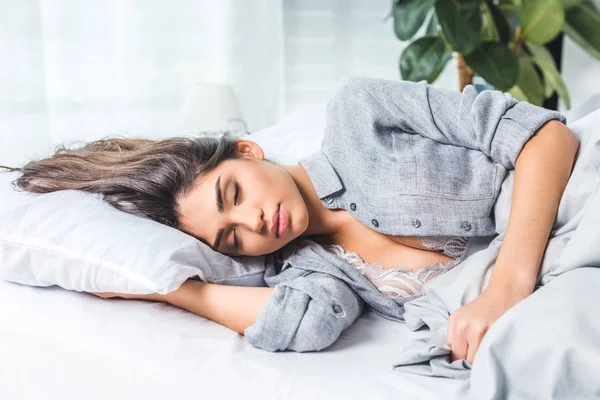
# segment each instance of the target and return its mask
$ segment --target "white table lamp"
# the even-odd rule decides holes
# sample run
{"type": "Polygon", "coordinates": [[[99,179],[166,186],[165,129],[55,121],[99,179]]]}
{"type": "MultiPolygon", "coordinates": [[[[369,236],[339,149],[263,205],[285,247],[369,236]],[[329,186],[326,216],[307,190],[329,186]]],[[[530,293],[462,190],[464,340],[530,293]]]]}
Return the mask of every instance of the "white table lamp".
{"type": "Polygon", "coordinates": [[[238,103],[231,85],[208,83],[198,83],[194,88],[181,110],[178,119],[178,123],[179,127],[188,132],[208,136],[220,136],[227,133],[231,136],[236,137],[242,136],[248,134],[246,123],[242,116],[238,103]]]}

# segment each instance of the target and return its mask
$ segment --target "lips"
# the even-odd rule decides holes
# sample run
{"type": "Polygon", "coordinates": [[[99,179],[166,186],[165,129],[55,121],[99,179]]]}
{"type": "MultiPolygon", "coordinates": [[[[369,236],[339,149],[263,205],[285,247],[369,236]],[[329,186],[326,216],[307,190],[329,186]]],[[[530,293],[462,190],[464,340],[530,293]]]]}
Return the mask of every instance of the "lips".
{"type": "Polygon", "coordinates": [[[278,233],[280,214],[280,205],[279,203],[275,212],[272,217],[272,223],[271,230],[274,235],[278,237],[278,233]]]}
{"type": "Polygon", "coordinates": [[[284,208],[280,206],[279,209],[279,215],[277,231],[278,231],[278,236],[285,234],[288,228],[289,220],[289,216],[286,212],[284,208]]]}

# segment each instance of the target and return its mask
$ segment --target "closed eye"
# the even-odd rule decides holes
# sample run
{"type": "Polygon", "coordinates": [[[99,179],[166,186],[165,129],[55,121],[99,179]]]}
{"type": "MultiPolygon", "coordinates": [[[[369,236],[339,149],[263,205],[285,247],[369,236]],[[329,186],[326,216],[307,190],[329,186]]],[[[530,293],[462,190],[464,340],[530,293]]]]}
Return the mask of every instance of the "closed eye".
{"type": "Polygon", "coordinates": [[[234,186],[235,186],[234,204],[235,205],[237,205],[239,200],[239,196],[240,190],[239,184],[236,182],[234,186]]]}
{"type": "Polygon", "coordinates": [[[234,254],[238,252],[239,248],[239,243],[237,239],[236,230],[235,228],[233,231],[234,240],[233,247],[233,252],[234,254]]]}
{"type": "MultiPolygon", "coordinates": [[[[233,239],[234,237],[233,243],[233,247],[232,249],[234,254],[238,252],[239,248],[239,242],[237,238],[237,229],[233,229],[233,239]]],[[[234,195],[234,205],[238,205],[239,203],[240,191],[240,187],[237,181],[234,185],[235,190],[234,195]]]]}

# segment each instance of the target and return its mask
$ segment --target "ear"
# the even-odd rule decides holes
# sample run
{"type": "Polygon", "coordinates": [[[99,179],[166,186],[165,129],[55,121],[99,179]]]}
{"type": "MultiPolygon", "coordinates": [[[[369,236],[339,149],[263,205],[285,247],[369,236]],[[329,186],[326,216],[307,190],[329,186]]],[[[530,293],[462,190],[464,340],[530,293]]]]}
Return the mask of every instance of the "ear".
{"type": "Polygon", "coordinates": [[[237,152],[240,156],[245,157],[254,158],[262,160],[264,159],[264,152],[260,146],[256,143],[252,141],[243,139],[236,139],[236,148],[237,152]]]}

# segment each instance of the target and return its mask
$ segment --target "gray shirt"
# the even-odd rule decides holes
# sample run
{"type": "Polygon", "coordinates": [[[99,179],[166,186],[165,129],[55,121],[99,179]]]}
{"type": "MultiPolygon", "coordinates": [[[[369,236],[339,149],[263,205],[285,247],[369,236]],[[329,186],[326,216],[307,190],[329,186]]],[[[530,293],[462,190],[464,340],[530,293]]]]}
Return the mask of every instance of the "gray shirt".
{"type": "MultiPolygon", "coordinates": [[[[470,85],[461,93],[431,87],[424,82],[418,83],[354,77],[345,80],[327,103],[326,126],[321,151],[300,160],[324,205],[332,209],[345,209],[365,225],[381,233],[405,236],[432,236],[436,235],[481,237],[495,234],[493,208],[507,170],[513,169],[523,145],[547,121],[554,119],[566,122],[561,114],[515,100],[508,94],[497,91],[478,92],[470,85]]],[[[267,350],[316,351],[331,345],[360,314],[366,305],[385,318],[402,322],[403,307],[381,293],[360,273],[313,241],[300,238],[267,258],[265,282],[275,290],[255,323],[244,331],[246,338],[251,345],[267,350]]]]}

